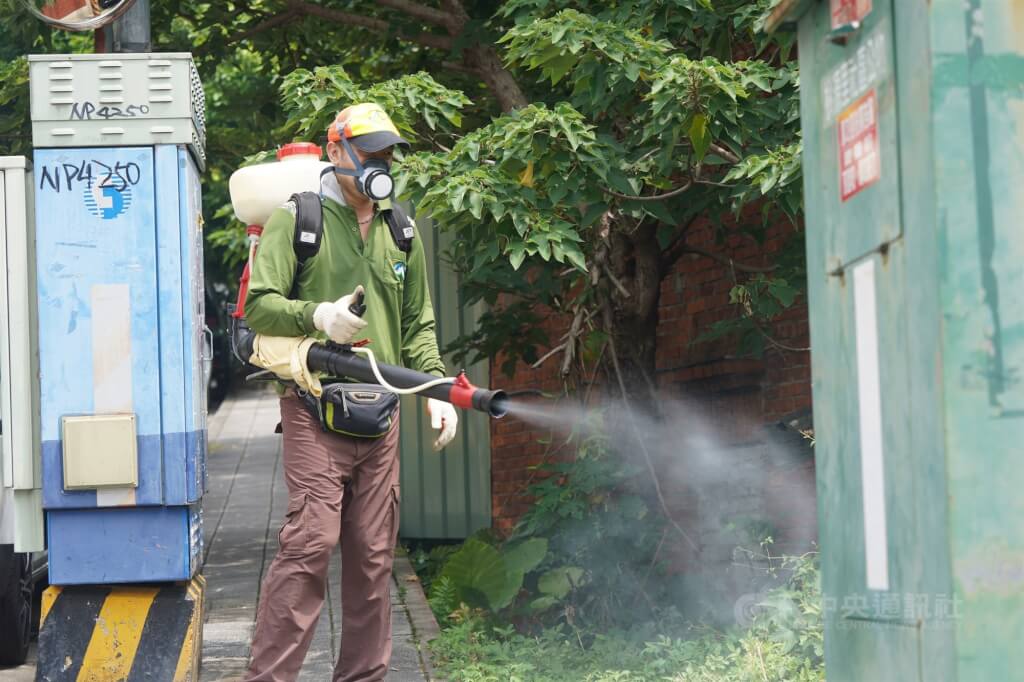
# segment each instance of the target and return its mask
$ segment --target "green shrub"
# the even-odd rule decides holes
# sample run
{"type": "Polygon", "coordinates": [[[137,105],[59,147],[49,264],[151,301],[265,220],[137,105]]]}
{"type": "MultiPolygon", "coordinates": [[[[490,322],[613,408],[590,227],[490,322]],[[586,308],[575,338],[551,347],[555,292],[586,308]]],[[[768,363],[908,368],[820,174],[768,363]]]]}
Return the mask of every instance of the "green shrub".
{"type": "Polygon", "coordinates": [[[586,634],[565,624],[547,628],[534,635],[523,635],[510,626],[498,627],[476,610],[461,609],[438,639],[430,644],[441,675],[454,682],[628,682],[654,680],[677,682],[807,682],[824,680],[820,592],[815,554],[786,560],[785,565],[792,575],[785,586],[769,592],[754,615],[753,623],[745,630],[722,631],[694,625],[675,636],[652,635],[650,627],[586,634]]]}

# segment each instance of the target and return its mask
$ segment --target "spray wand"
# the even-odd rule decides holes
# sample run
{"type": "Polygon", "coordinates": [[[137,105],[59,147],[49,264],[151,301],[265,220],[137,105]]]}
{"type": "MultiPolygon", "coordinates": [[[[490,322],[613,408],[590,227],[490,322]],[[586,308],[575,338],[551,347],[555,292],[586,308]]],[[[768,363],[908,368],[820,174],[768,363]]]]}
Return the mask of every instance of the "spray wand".
{"type": "MultiPolygon", "coordinates": [[[[362,345],[328,343],[312,345],[305,361],[310,370],[338,377],[347,377],[369,383],[377,383],[387,390],[400,395],[415,394],[448,402],[458,407],[482,411],[497,419],[507,415],[509,397],[504,391],[479,388],[471,383],[463,370],[455,377],[437,377],[398,366],[377,362],[372,350],[362,345]]],[[[241,359],[251,357],[256,334],[238,318],[233,336],[237,356],[241,359]]],[[[361,317],[367,309],[361,292],[348,308],[353,314],[361,317]]]]}

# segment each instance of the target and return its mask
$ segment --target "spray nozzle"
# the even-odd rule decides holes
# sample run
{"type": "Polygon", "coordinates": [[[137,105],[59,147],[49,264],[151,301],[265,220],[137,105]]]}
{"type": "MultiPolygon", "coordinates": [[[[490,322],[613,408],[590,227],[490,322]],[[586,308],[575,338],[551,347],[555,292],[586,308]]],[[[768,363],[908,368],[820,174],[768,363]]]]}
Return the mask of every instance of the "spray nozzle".
{"type": "Polygon", "coordinates": [[[481,389],[473,385],[467,377],[465,370],[461,370],[451,387],[450,401],[453,405],[466,409],[476,409],[487,413],[496,418],[500,418],[508,414],[508,399],[504,391],[481,389]]]}

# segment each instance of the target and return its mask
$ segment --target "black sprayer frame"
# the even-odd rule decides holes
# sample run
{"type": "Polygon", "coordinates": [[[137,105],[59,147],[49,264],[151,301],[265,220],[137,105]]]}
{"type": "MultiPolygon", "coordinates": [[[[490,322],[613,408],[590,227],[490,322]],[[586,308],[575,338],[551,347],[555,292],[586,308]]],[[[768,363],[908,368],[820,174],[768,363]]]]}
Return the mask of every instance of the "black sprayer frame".
{"type": "MultiPolygon", "coordinates": [[[[378,383],[369,360],[353,352],[349,347],[329,342],[325,344],[315,344],[310,348],[307,358],[307,365],[310,370],[336,377],[345,377],[367,383],[378,383]]],[[[453,383],[437,385],[417,393],[421,397],[433,398],[454,404],[459,407],[476,409],[496,418],[504,417],[508,410],[508,396],[504,391],[478,388],[468,383],[463,374],[453,383]]],[[[437,379],[435,376],[393,365],[377,363],[381,376],[394,387],[403,389],[418,386],[437,379]]],[[[236,357],[251,358],[255,333],[240,320],[235,332],[236,357]]]]}

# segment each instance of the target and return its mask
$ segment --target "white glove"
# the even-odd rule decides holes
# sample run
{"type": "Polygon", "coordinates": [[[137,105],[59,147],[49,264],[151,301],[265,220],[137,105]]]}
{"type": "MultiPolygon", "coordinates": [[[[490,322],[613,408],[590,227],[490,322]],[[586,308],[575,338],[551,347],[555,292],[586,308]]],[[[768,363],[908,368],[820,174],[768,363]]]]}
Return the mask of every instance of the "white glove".
{"type": "Polygon", "coordinates": [[[452,441],[456,433],[458,421],[457,410],[450,403],[431,398],[427,402],[427,411],[431,418],[431,426],[436,430],[441,430],[433,445],[435,451],[439,451],[452,441]]]}
{"type": "Polygon", "coordinates": [[[358,332],[367,326],[367,322],[350,311],[349,307],[357,296],[364,290],[360,284],[353,293],[342,297],[333,303],[327,302],[319,304],[315,310],[313,318],[314,324],[317,329],[326,333],[331,340],[340,344],[345,344],[350,342],[358,332]]]}

